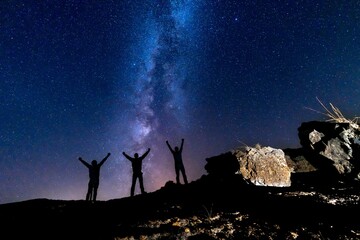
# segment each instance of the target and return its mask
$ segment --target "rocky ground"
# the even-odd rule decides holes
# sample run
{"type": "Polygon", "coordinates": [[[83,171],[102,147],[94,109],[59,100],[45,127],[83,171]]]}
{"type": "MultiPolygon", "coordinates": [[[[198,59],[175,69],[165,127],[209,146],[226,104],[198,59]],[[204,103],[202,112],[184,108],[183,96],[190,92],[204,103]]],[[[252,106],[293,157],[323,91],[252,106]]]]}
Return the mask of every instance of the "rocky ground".
{"type": "MultiPolygon", "coordinates": [[[[294,177],[292,187],[281,188],[277,187],[259,187],[247,185],[238,174],[227,178],[218,178],[207,175],[187,185],[179,185],[169,182],[162,188],[155,192],[137,196],[92,203],[83,201],[69,201],[40,199],[0,205],[1,216],[4,221],[2,225],[2,235],[7,239],[110,239],[114,240],[127,239],[322,239],[360,239],[359,202],[359,183],[348,184],[340,182],[326,186],[300,184],[311,176],[303,174],[294,177]]],[[[316,176],[312,176],[313,181],[316,176]]]]}

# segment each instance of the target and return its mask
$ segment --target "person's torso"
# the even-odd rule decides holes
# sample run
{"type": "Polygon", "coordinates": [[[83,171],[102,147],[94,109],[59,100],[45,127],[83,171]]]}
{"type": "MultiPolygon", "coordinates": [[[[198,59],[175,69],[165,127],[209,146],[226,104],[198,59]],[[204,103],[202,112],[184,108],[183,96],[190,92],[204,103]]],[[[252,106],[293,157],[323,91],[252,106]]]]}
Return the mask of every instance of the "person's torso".
{"type": "Polygon", "coordinates": [[[182,156],[180,151],[175,152],[177,151],[175,151],[173,154],[175,162],[176,163],[181,163],[182,161],[182,156]]]}
{"type": "Polygon", "coordinates": [[[100,167],[98,166],[91,166],[93,167],[89,168],[89,176],[91,180],[97,180],[99,179],[100,167]]]}
{"type": "Polygon", "coordinates": [[[134,174],[135,173],[140,173],[142,169],[142,160],[138,158],[134,158],[132,162],[132,166],[134,174]]]}

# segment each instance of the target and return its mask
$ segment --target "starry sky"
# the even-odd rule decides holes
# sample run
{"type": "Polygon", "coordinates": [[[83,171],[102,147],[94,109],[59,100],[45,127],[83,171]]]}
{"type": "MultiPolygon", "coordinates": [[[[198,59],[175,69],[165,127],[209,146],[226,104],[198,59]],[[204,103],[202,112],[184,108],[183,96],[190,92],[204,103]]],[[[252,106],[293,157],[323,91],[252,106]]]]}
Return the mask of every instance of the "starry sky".
{"type": "MultiPolygon", "coordinates": [[[[179,146],[184,137],[183,160],[189,181],[193,181],[205,174],[206,159],[243,145],[261,144],[278,148],[300,148],[296,130],[303,121],[326,120],[326,116],[310,110],[306,107],[324,112],[316,97],[326,104],[331,103],[340,108],[345,116],[351,118],[359,115],[360,67],[360,4],[356,1],[289,1],[193,0],[51,1],[3,0],[0,6],[0,204],[38,198],[73,200],[84,199],[87,190],[88,170],[77,160],[81,156],[85,161],[102,160],[108,152],[112,154],[101,168],[98,200],[107,200],[129,196],[132,172],[131,164],[122,154],[123,150],[131,156],[136,152],[141,154],[151,147],[149,155],[142,161],[145,190],[149,192],[159,189],[168,181],[176,181],[173,158],[165,143],[167,139],[173,147],[179,146]]],[[[135,193],[140,193],[137,182],[135,193]]]]}

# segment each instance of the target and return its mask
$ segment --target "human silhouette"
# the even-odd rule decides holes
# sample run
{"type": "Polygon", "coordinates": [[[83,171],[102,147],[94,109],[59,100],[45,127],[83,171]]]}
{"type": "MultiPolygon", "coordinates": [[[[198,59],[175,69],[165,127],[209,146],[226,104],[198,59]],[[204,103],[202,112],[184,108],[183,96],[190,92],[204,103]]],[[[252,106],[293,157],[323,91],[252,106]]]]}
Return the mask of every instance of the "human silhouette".
{"type": "Polygon", "coordinates": [[[110,153],[108,153],[104,159],[98,164],[96,160],[93,160],[90,164],[85,161],[80,157],[78,158],[89,170],[89,177],[88,190],[86,196],[86,200],[95,202],[96,200],[98,187],[99,185],[99,181],[100,169],[101,167],[108,158],[110,155],[110,153]]]}
{"type": "Polygon", "coordinates": [[[175,164],[176,179],[176,183],[179,184],[180,184],[179,174],[180,172],[181,171],[185,185],[186,184],[188,183],[187,179],[183,162],[182,157],[182,153],[184,141],[184,139],[182,139],[180,149],[176,146],[174,151],[167,140],[166,143],[168,147],[173,155],[175,164]]]}
{"type": "Polygon", "coordinates": [[[131,196],[134,196],[135,184],[138,177],[141,191],[142,194],[145,193],[143,181],[142,170],[142,160],[147,156],[150,151],[150,148],[148,148],[148,149],[140,158],[137,152],[136,154],[135,152],[134,157],[135,158],[131,157],[124,152],[123,153],[123,154],[126,158],[132,162],[132,166],[133,172],[131,190],[131,196]]]}

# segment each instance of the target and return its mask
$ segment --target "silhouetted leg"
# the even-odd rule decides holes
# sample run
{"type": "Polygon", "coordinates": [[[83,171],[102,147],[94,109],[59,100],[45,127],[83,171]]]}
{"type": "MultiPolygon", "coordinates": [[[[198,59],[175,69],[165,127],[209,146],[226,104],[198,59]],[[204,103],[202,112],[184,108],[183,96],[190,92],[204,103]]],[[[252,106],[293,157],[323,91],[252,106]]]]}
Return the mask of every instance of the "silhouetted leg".
{"type": "Polygon", "coordinates": [[[86,201],[90,201],[91,197],[91,192],[89,189],[86,195],[86,201]]]}
{"type": "Polygon", "coordinates": [[[179,184],[180,184],[179,175],[179,169],[177,166],[175,170],[176,170],[176,183],[179,184]]]}
{"type": "Polygon", "coordinates": [[[132,179],[131,192],[131,196],[134,196],[135,186],[137,176],[134,174],[133,175],[132,179]]]}
{"type": "Polygon", "coordinates": [[[187,178],[185,171],[185,168],[183,167],[182,166],[181,170],[185,184],[187,184],[188,183],[187,178]]]}
{"type": "Polygon", "coordinates": [[[91,185],[92,185],[90,181],[88,184],[88,190],[86,196],[86,200],[89,201],[91,200],[92,194],[92,189],[91,185]]]}
{"type": "Polygon", "coordinates": [[[97,196],[97,192],[99,185],[99,181],[94,181],[93,186],[93,200],[95,203],[97,196]]]}
{"type": "Polygon", "coordinates": [[[144,193],[145,193],[143,182],[143,179],[142,172],[139,176],[140,187],[142,195],[144,193]]]}
{"type": "Polygon", "coordinates": [[[95,203],[97,196],[97,187],[94,187],[93,192],[93,200],[95,203]]]}

